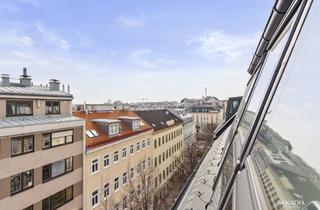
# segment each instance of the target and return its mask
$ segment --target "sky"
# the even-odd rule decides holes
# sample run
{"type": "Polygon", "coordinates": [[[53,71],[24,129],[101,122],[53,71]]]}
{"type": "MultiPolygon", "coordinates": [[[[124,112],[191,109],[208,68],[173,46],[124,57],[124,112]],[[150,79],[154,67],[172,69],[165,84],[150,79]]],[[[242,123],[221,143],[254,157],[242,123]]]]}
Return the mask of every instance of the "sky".
{"type": "Polygon", "coordinates": [[[0,74],[7,73],[13,78],[18,78],[25,66],[35,84],[45,84],[52,78],[58,79],[65,85],[69,84],[76,103],[102,103],[109,99],[113,101],[134,102],[144,99],[148,101],[180,100],[185,97],[192,98],[203,97],[206,86],[209,94],[222,99],[243,94],[246,82],[249,76],[246,72],[273,5],[274,0],[192,0],[126,0],[0,0],[0,74]]]}

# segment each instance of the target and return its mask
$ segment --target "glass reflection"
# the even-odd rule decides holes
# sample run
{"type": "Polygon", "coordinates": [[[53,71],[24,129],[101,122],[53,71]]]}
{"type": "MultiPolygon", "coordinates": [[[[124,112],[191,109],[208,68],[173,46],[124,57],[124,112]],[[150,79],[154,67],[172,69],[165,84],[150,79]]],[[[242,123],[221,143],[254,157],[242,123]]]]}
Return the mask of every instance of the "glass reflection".
{"type": "Polygon", "coordinates": [[[217,184],[214,193],[213,191],[213,195],[212,199],[213,203],[212,202],[213,209],[216,209],[222,198],[222,196],[227,187],[227,185],[233,173],[234,165],[234,156],[233,144],[231,144],[228,151],[227,152],[224,163],[223,164],[221,167],[221,173],[217,180],[216,179],[217,184]]]}
{"type": "Polygon", "coordinates": [[[319,154],[320,149],[319,136],[320,126],[319,122],[320,116],[320,96],[319,92],[320,88],[320,72],[318,68],[318,63],[320,44],[319,40],[320,34],[319,21],[320,23],[320,2],[315,0],[294,49],[274,98],[264,122],[258,135],[250,157],[254,163],[255,171],[258,175],[261,188],[264,192],[264,196],[270,209],[303,209],[308,210],[315,209],[319,209],[320,205],[320,174],[319,176],[320,162],[319,154]]]}
{"type": "MultiPolygon", "coordinates": [[[[257,84],[241,120],[238,131],[242,141],[245,141],[248,136],[250,130],[255,118],[256,114],[268,87],[279,60],[289,36],[291,30],[286,30],[282,36],[281,40],[270,50],[267,56],[265,63],[259,76],[257,84]]],[[[292,21],[288,28],[292,29],[292,21]]]]}

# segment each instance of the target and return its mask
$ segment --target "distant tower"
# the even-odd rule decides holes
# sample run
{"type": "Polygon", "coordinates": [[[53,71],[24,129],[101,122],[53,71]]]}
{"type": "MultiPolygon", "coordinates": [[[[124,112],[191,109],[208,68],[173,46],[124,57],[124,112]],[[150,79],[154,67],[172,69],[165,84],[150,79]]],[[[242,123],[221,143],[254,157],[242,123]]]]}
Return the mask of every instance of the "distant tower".
{"type": "Polygon", "coordinates": [[[207,97],[207,87],[205,87],[205,97],[207,97]]]}

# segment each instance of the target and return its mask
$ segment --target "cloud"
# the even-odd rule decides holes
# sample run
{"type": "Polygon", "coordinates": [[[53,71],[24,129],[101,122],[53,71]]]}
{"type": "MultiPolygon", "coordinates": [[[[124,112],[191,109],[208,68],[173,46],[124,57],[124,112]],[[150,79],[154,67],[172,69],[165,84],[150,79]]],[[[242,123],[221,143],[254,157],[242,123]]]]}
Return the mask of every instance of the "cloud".
{"type": "Polygon", "coordinates": [[[66,40],[60,37],[55,30],[47,29],[40,23],[37,23],[35,26],[38,31],[42,36],[44,40],[64,50],[68,50],[71,46],[71,44],[66,40]]]}
{"type": "Polygon", "coordinates": [[[168,56],[163,54],[155,53],[154,53],[152,49],[146,48],[140,48],[142,49],[138,49],[129,54],[129,57],[128,57],[130,61],[140,66],[151,69],[153,68],[157,68],[158,67],[160,63],[169,62],[173,63],[172,62],[172,60],[168,59],[168,56]]]}
{"type": "Polygon", "coordinates": [[[33,39],[31,37],[20,32],[14,31],[4,31],[0,32],[0,45],[3,49],[16,48],[14,49],[26,47],[31,47],[34,43],[33,39]]]}
{"type": "Polygon", "coordinates": [[[208,59],[217,58],[215,57],[222,58],[227,62],[231,62],[240,57],[246,50],[250,49],[257,44],[258,38],[257,34],[249,35],[245,36],[237,35],[227,34],[220,30],[216,30],[212,31],[208,31],[199,35],[193,39],[189,40],[187,44],[191,44],[196,46],[197,52],[203,56],[208,59]]]}
{"type": "Polygon", "coordinates": [[[124,16],[122,15],[116,19],[116,23],[117,22],[124,27],[129,28],[136,28],[143,27],[145,24],[144,18],[140,15],[136,16],[124,16]]]}

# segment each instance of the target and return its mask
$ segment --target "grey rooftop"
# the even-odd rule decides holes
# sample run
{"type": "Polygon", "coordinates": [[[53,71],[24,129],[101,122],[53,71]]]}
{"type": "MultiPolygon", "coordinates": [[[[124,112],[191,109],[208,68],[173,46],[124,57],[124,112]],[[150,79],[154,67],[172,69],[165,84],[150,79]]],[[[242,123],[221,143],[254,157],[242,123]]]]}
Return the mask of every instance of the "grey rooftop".
{"type": "Polygon", "coordinates": [[[46,116],[34,116],[14,117],[9,117],[0,119],[0,129],[5,128],[17,127],[22,126],[28,126],[45,124],[58,123],[68,122],[75,121],[82,121],[82,119],[75,117],[71,115],[50,115],[46,116]]]}

